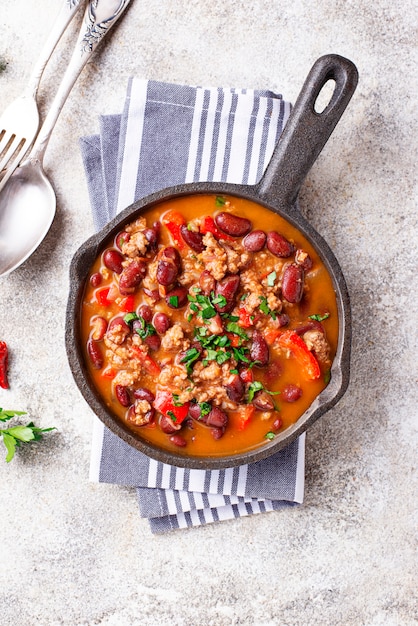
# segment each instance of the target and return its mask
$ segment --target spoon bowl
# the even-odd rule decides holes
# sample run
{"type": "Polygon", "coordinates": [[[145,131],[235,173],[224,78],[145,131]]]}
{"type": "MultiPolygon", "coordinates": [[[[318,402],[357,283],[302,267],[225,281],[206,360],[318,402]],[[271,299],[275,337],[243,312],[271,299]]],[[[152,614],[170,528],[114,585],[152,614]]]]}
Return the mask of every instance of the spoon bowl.
{"type": "Polygon", "coordinates": [[[56,207],[56,196],[39,160],[33,159],[27,159],[21,166],[17,168],[7,182],[0,195],[0,274],[5,275],[11,272],[28,258],[40,244],[46,235],[54,218],[56,207]]]}

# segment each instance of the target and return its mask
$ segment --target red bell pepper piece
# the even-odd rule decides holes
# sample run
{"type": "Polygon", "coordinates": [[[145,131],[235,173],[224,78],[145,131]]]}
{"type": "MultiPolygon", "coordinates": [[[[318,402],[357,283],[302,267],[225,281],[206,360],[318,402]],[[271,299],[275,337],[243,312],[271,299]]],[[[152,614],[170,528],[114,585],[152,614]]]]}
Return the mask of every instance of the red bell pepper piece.
{"type": "Polygon", "coordinates": [[[106,307],[110,305],[111,302],[108,298],[109,293],[110,289],[109,287],[105,287],[107,288],[103,288],[96,291],[96,299],[99,305],[106,307]]]}
{"type": "Polygon", "coordinates": [[[255,412],[255,406],[251,404],[247,404],[249,405],[244,405],[239,407],[236,411],[231,412],[236,418],[236,422],[238,430],[244,430],[249,424],[255,412]]]}
{"type": "Polygon", "coordinates": [[[188,414],[190,402],[179,405],[175,401],[171,392],[165,391],[157,391],[154,403],[154,407],[161,413],[172,419],[176,424],[180,424],[184,421],[188,414]]]}
{"type": "Polygon", "coordinates": [[[313,354],[309,349],[301,337],[294,330],[288,330],[283,332],[278,339],[278,343],[281,347],[290,351],[299,362],[308,379],[313,380],[318,379],[321,374],[319,363],[313,354]]]}
{"type": "Polygon", "coordinates": [[[243,328],[249,328],[254,325],[254,315],[248,312],[245,307],[241,307],[238,311],[239,320],[238,321],[238,325],[243,328]]]}
{"type": "Polygon", "coordinates": [[[123,299],[120,303],[119,306],[120,310],[124,312],[130,312],[134,311],[135,306],[135,298],[134,294],[131,294],[123,299]]]}
{"type": "Polygon", "coordinates": [[[107,367],[106,369],[102,371],[101,375],[102,377],[107,379],[112,380],[114,379],[117,373],[115,369],[110,367],[107,367]]]}
{"type": "Polygon", "coordinates": [[[6,342],[0,340],[0,386],[4,389],[9,388],[8,377],[7,378],[8,368],[8,348],[6,342]]]}
{"type": "Polygon", "coordinates": [[[228,235],[221,232],[217,227],[212,217],[210,216],[205,216],[200,227],[200,231],[203,235],[209,232],[217,239],[221,239],[233,241],[235,239],[228,235]]]}
{"type": "Polygon", "coordinates": [[[174,242],[179,249],[184,249],[186,245],[181,235],[181,226],[186,223],[185,218],[178,212],[174,210],[169,210],[162,218],[162,223],[164,224],[171,234],[174,242]]]}
{"type": "Polygon", "coordinates": [[[264,337],[268,345],[271,346],[279,336],[280,336],[284,333],[280,330],[276,329],[271,329],[264,332],[264,337]]]}

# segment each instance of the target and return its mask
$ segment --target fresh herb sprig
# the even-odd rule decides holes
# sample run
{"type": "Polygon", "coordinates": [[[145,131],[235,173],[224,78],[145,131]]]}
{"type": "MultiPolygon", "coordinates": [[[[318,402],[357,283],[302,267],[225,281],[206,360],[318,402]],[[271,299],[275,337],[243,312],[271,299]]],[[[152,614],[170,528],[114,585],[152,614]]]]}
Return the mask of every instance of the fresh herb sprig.
{"type": "MultiPolygon", "coordinates": [[[[35,426],[33,422],[30,422],[26,425],[18,425],[3,429],[0,429],[0,439],[2,439],[7,451],[6,462],[10,462],[13,458],[15,454],[16,448],[20,447],[23,443],[30,443],[35,441],[39,441],[43,438],[43,434],[56,429],[54,427],[42,429],[35,426]]],[[[0,409],[0,422],[6,422],[15,417],[24,415],[27,413],[21,411],[7,410],[0,409]]]]}

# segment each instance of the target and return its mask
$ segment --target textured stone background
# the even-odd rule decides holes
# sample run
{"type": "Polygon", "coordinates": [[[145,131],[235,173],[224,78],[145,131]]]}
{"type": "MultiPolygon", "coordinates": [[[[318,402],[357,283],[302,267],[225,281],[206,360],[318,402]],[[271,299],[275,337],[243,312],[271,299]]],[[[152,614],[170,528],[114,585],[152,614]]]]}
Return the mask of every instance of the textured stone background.
{"type": "MultiPolygon", "coordinates": [[[[0,390],[0,407],[25,410],[41,426],[55,425],[59,431],[41,445],[21,451],[9,466],[0,460],[0,619],[1,626],[64,625],[140,626],[321,625],[407,626],[418,623],[416,583],[417,320],[417,74],[417,0],[331,0],[290,2],[218,0],[133,0],[130,9],[81,77],[64,108],[46,154],[45,166],[57,192],[58,213],[45,242],[23,267],[1,280],[0,335],[11,347],[10,391],[0,390]],[[301,194],[302,211],[333,248],[345,274],[351,294],[353,313],[353,351],[351,384],[343,400],[308,432],[305,505],[296,508],[154,538],[146,521],[140,519],[133,490],[88,483],[92,415],[72,381],[64,349],[64,318],[68,286],[68,264],[75,250],[93,231],[77,138],[98,131],[97,114],[120,112],[128,77],[133,74],[181,83],[272,88],[293,102],[315,58],[332,51],[349,57],[358,65],[361,80],[351,104],[309,176],[301,194]]],[[[0,74],[0,111],[20,92],[61,2],[57,0],[10,0],[0,13],[0,58],[7,66],[0,74]]],[[[74,23],[50,63],[39,94],[42,110],[47,110],[79,24],[74,23]]]]}

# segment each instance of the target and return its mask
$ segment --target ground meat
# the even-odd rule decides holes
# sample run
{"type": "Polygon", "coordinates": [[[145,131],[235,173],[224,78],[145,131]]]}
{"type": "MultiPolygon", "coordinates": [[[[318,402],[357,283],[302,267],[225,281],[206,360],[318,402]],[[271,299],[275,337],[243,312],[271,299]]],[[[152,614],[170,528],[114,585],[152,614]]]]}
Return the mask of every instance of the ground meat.
{"type": "Polygon", "coordinates": [[[170,328],[169,328],[162,338],[161,343],[161,349],[168,351],[172,351],[187,350],[190,344],[189,340],[185,338],[183,329],[180,324],[175,324],[170,328]]]}
{"type": "Polygon", "coordinates": [[[128,413],[129,420],[138,426],[142,426],[149,423],[151,414],[152,407],[150,403],[146,400],[136,400],[134,405],[133,410],[128,413]]]}
{"type": "Polygon", "coordinates": [[[303,334],[303,338],[309,350],[315,353],[315,355],[320,362],[325,363],[329,362],[330,347],[323,332],[317,329],[312,329],[303,334]]]}
{"type": "Polygon", "coordinates": [[[205,250],[198,255],[199,260],[203,263],[205,267],[212,275],[217,280],[221,280],[226,274],[228,269],[227,260],[227,255],[225,250],[217,241],[211,233],[206,233],[203,239],[203,243],[205,246],[205,250]]]}
{"type": "Polygon", "coordinates": [[[193,378],[194,382],[207,381],[215,380],[220,378],[222,373],[221,367],[217,363],[216,361],[211,361],[206,367],[200,360],[195,366],[193,372],[193,378]]]}
{"type": "Polygon", "coordinates": [[[107,339],[107,341],[112,344],[121,345],[125,340],[129,333],[129,329],[125,326],[121,324],[114,324],[109,327],[106,333],[105,338],[105,343],[107,339]]]}
{"type": "Polygon", "coordinates": [[[190,251],[188,255],[183,259],[183,269],[181,274],[178,279],[178,282],[182,285],[188,286],[194,283],[198,282],[201,273],[204,268],[202,262],[198,259],[196,255],[190,251]]]}
{"type": "Polygon", "coordinates": [[[121,247],[122,253],[130,258],[133,258],[137,256],[142,256],[146,253],[148,242],[145,236],[142,232],[136,232],[130,235],[129,240],[123,243],[121,247]]]}
{"type": "Polygon", "coordinates": [[[251,259],[251,254],[247,251],[237,242],[231,242],[233,243],[224,246],[227,256],[227,267],[228,273],[235,274],[239,272],[243,268],[247,266],[251,259]]]}
{"type": "Polygon", "coordinates": [[[114,385],[121,385],[125,387],[129,387],[134,385],[139,379],[142,372],[139,366],[135,369],[127,370],[121,370],[118,372],[113,380],[114,385]]]}
{"type": "Polygon", "coordinates": [[[190,385],[186,368],[181,364],[167,364],[162,370],[158,378],[158,384],[163,387],[167,387],[172,391],[176,393],[183,391],[190,385]]]}

